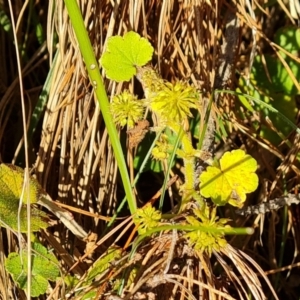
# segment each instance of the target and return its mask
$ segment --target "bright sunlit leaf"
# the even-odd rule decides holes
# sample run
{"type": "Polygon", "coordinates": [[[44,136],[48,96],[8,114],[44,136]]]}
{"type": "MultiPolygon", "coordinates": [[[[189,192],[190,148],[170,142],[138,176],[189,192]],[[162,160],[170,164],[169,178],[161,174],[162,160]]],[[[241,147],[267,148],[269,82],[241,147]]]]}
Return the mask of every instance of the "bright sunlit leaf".
{"type": "Polygon", "coordinates": [[[258,185],[258,177],[255,173],[257,166],[256,160],[242,150],[234,150],[230,152],[226,152],[220,160],[220,167],[210,166],[200,176],[200,192],[203,197],[207,198],[211,198],[214,203],[218,205],[224,205],[227,203],[237,207],[241,207],[246,199],[246,194],[255,191],[258,185]]]}
{"type": "Polygon", "coordinates": [[[130,31],[123,36],[125,37],[118,36],[114,36],[109,38],[106,52],[101,56],[100,62],[103,67],[106,71],[106,76],[110,79],[114,80],[118,82],[125,81],[129,81],[136,73],[136,66],[143,66],[148,63],[151,59],[153,54],[153,48],[147,39],[143,38],[138,34],[134,32],[130,31]]]}
{"type": "MultiPolygon", "coordinates": [[[[0,226],[9,227],[16,231],[18,230],[18,218],[19,202],[21,198],[24,180],[24,170],[14,165],[2,164],[0,166],[0,226]]],[[[46,213],[36,208],[32,207],[31,210],[31,226],[30,230],[33,232],[49,226],[47,222],[48,218],[46,213]]],[[[39,198],[43,191],[36,179],[30,178],[29,182],[30,198],[30,203],[34,203],[38,202],[39,198]]],[[[27,232],[27,204],[26,206],[27,194],[25,190],[23,197],[23,201],[22,208],[19,215],[20,225],[20,232],[27,232]]]]}

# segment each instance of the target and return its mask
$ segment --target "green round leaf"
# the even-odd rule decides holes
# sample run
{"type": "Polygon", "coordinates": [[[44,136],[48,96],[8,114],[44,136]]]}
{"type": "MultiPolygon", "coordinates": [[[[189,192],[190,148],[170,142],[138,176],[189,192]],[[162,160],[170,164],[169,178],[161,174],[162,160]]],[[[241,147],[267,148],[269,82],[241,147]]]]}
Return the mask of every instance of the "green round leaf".
{"type": "Polygon", "coordinates": [[[200,175],[200,191],[201,195],[207,198],[211,198],[213,202],[219,205],[224,205],[228,203],[234,206],[241,207],[246,199],[246,194],[255,191],[258,185],[258,177],[255,173],[257,166],[256,160],[242,150],[234,150],[230,152],[226,152],[220,160],[220,167],[208,167],[207,170],[200,175]]]}
{"type": "MultiPolygon", "coordinates": [[[[32,248],[32,267],[31,272],[32,276],[31,280],[31,296],[36,297],[40,295],[45,293],[48,287],[48,280],[54,281],[59,275],[59,264],[56,258],[52,253],[48,253],[47,249],[38,243],[33,243],[32,248]]],[[[5,262],[5,266],[6,270],[10,273],[13,279],[18,285],[21,289],[26,290],[28,280],[27,276],[28,270],[28,253],[25,248],[20,254],[14,252],[10,253],[8,257],[5,262]]]]}
{"type": "Polygon", "coordinates": [[[101,65],[105,69],[107,77],[118,82],[125,81],[129,81],[136,73],[136,66],[143,66],[151,60],[153,53],[153,48],[147,39],[140,37],[140,35],[134,32],[130,31],[123,36],[125,37],[116,36],[109,38],[106,52],[102,56],[100,60],[101,65]]]}

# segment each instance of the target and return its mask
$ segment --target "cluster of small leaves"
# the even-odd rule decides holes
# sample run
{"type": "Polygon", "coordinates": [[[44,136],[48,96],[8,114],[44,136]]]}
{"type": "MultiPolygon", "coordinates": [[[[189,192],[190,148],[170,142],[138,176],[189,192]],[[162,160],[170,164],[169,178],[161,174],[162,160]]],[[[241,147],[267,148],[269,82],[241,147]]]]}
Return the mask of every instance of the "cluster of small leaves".
{"type": "MultiPolygon", "coordinates": [[[[107,51],[102,57],[101,62],[106,71],[108,78],[118,81],[129,80],[134,74],[142,84],[146,99],[143,104],[150,108],[158,118],[158,125],[172,131],[175,135],[179,134],[183,122],[192,116],[191,110],[199,108],[200,104],[198,91],[192,86],[185,82],[179,81],[172,83],[164,81],[150,66],[144,66],[151,58],[154,48],[136,33],[130,32],[121,37],[114,37],[109,40],[107,51]]],[[[258,178],[255,172],[257,168],[257,163],[252,157],[241,150],[235,150],[224,154],[219,163],[208,167],[200,176],[200,194],[206,198],[211,198],[216,205],[224,205],[228,203],[234,206],[241,207],[246,198],[246,194],[255,190],[258,185],[258,178]]],[[[203,204],[200,209],[194,211],[195,216],[186,217],[187,222],[191,225],[200,228],[185,234],[196,250],[204,251],[211,254],[213,250],[218,251],[227,244],[224,237],[227,220],[216,217],[216,208],[209,214],[209,209],[203,204]]],[[[143,110],[142,104],[128,104],[137,102],[136,97],[130,96],[127,91],[121,98],[116,97],[112,106],[112,113],[117,123],[123,126],[127,124],[129,127],[136,123],[143,110]]],[[[142,234],[158,225],[161,219],[161,214],[148,204],[145,208],[139,209],[133,217],[135,224],[139,226],[139,233],[142,234]]],[[[195,156],[200,155],[193,147],[188,133],[184,132],[181,142],[182,148],[178,149],[178,153],[185,161],[186,175],[194,171],[193,165],[195,156]]],[[[168,158],[171,149],[169,141],[159,140],[152,152],[153,159],[162,160],[168,158]]],[[[194,179],[194,172],[190,177],[194,179]]]]}
{"type": "Polygon", "coordinates": [[[196,209],[193,211],[196,217],[192,216],[186,216],[186,219],[189,224],[198,228],[200,228],[187,233],[186,232],[185,236],[189,241],[191,245],[194,249],[202,252],[206,252],[210,256],[213,250],[218,252],[228,244],[224,236],[225,235],[222,229],[227,229],[231,226],[227,225],[228,219],[219,219],[216,215],[216,206],[211,212],[209,206],[203,205],[201,209],[196,209]]]}
{"type": "Polygon", "coordinates": [[[140,234],[146,233],[148,229],[149,230],[154,228],[158,226],[162,216],[161,217],[161,212],[152,207],[149,203],[145,207],[138,209],[133,217],[133,219],[134,223],[138,226],[138,230],[140,234]]]}
{"type": "Polygon", "coordinates": [[[144,108],[143,101],[138,100],[136,96],[132,95],[133,94],[126,90],[120,94],[113,97],[110,107],[111,112],[113,117],[116,124],[122,127],[126,125],[128,129],[133,128],[138,121],[143,118],[144,108]]]}
{"type": "Polygon", "coordinates": [[[187,118],[192,116],[191,109],[199,107],[199,94],[196,89],[196,88],[190,85],[186,82],[178,81],[172,83],[165,81],[158,75],[156,71],[149,67],[145,67],[143,68],[138,68],[138,72],[137,77],[140,81],[142,83],[145,94],[147,100],[147,104],[151,109],[154,112],[161,118],[160,122],[162,123],[175,122],[180,124],[187,118]]]}
{"type": "MultiPolygon", "coordinates": [[[[101,60],[102,65],[106,70],[109,78],[116,80],[113,76],[109,77],[112,71],[117,73],[128,72],[129,69],[137,70],[137,77],[143,85],[146,98],[146,103],[160,118],[160,122],[174,127],[174,122],[182,125],[182,121],[191,116],[191,109],[196,108],[199,104],[199,95],[196,89],[186,83],[180,81],[173,84],[165,81],[150,67],[143,67],[151,58],[153,49],[149,42],[142,38],[137,34],[133,32],[129,32],[122,37],[113,37],[109,40],[107,52],[103,56],[101,60]],[[116,62],[121,65],[116,66],[116,62]]],[[[251,156],[247,155],[241,150],[236,150],[224,154],[220,161],[220,166],[209,166],[206,171],[201,174],[200,179],[200,192],[203,197],[211,198],[216,205],[224,205],[228,203],[234,206],[241,207],[246,198],[246,194],[255,190],[258,185],[258,178],[255,173],[257,166],[256,162],[251,156]]],[[[119,124],[127,124],[130,126],[137,121],[137,116],[127,116],[133,107],[129,105],[126,99],[130,97],[126,94],[124,106],[120,105],[127,115],[119,115],[113,112],[119,124]]],[[[153,158],[161,160],[167,157],[168,148],[162,143],[158,143],[152,152],[153,158]]],[[[131,76],[136,75],[135,71],[133,71],[131,76]]],[[[141,106],[138,110],[143,110],[141,106]]],[[[119,107],[116,111],[121,111],[119,107]]]]}
{"type": "Polygon", "coordinates": [[[233,151],[225,153],[219,161],[220,166],[209,166],[200,176],[200,192],[203,197],[207,198],[211,198],[216,205],[224,205],[228,203],[237,207],[241,207],[246,199],[246,194],[255,191],[258,185],[258,177],[255,172],[257,168],[257,164],[256,160],[242,150],[233,150],[233,151]]]}
{"type": "MultiPolygon", "coordinates": [[[[147,99],[151,99],[157,95],[157,93],[165,88],[165,82],[161,77],[152,67],[148,66],[145,66],[141,67],[137,67],[137,73],[136,77],[140,82],[142,84],[146,100],[147,99]]],[[[149,103],[146,104],[149,106],[149,103]]]]}
{"type": "MultiPolygon", "coordinates": [[[[9,227],[17,232],[18,228],[18,219],[21,232],[27,232],[27,197],[26,188],[23,193],[24,177],[24,170],[14,165],[2,164],[0,166],[0,226],[9,227]],[[19,213],[19,202],[22,197],[21,212],[19,213]]],[[[32,206],[31,211],[31,225],[30,230],[31,232],[38,231],[43,228],[47,228],[49,225],[47,222],[48,218],[47,214],[40,210],[32,206]]],[[[29,178],[29,202],[32,204],[37,203],[39,199],[44,192],[35,178],[29,178]]]]}
{"type": "MultiPolygon", "coordinates": [[[[48,281],[55,281],[58,276],[60,271],[58,262],[56,258],[53,254],[48,252],[46,248],[39,243],[32,243],[32,267],[30,271],[32,275],[31,280],[31,296],[36,297],[46,292],[48,287],[48,281]]],[[[6,260],[5,265],[6,270],[10,273],[14,280],[22,290],[27,290],[28,276],[27,278],[28,270],[28,253],[26,249],[25,249],[20,253],[11,252],[6,260]]]]}
{"type": "Polygon", "coordinates": [[[168,148],[166,145],[161,143],[162,142],[157,142],[155,147],[153,148],[152,153],[151,152],[153,158],[157,160],[162,161],[168,158],[169,157],[168,148]]]}
{"type": "Polygon", "coordinates": [[[193,108],[197,108],[197,104],[199,101],[199,94],[195,87],[191,86],[185,82],[178,81],[174,83],[167,82],[163,85],[163,89],[157,92],[155,96],[150,100],[150,105],[151,109],[161,117],[163,121],[166,120],[166,122],[177,122],[181,124],[187,117],[192,117],[191,110],[193,108]]]}
{"type": "Polygon", "coordinates": [[[157,141],[156,142],[155,146],[152,151],[152,153],[151,153],[153,158],[160,161],[164,160],[168,158],[170,153],[172,152],[172,148],[173,148],[169,141],[168,136],[164,134],[163,134],[159,137],[161,138],[157,141]]]}
{"type": "MultiPolygon", "coordinates": [[[[147,63],[151,59],[153,52],[153,48],[149,42],[134,32],[128,32],[123,37],[117,36],[111,37],[108,42],[107,50],[102,56],[100,61],[101,65],[105,68],[107,77],[116,81],[129,81],[138,69],[137,78],[142,82],[144,89],[146,98],[151,99],[150,108],[164,119],[180,122],[191,115],[190,109],[197,107],[196,103],[198,102],[199,96],[195,88],[183,82],[177,82],[173,84],[168,82],[164,82],[156,72],[150,68],[139,68],[147,63]]],[[[125,120],[116,121],[125,124],[125,120]]]]}

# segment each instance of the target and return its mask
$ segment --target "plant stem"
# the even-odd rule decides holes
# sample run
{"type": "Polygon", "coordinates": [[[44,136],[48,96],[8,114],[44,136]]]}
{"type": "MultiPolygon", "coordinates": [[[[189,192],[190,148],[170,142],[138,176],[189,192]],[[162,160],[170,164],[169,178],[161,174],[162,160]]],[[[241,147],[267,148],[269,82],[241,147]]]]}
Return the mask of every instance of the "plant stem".
{"type": "Polygon", "coordinates": [[[80,50],[85,63],[90,80],[94,88],[95,93],[99,103],[103,117],[114,152],[121,176],[131,214],[133,214],[136,210],[136,204],[135,197],[132,190],[126,164],[117,131],[110,112],[108,99],[98,66],[98,63],[95,57],[92,46],[85,27],[81,12],[76,0],[65,0],[65,4],[76,36],[78,41],[80,50]]]}
{"type": "MultiPolygon", "coordinates": [[[[185,131],[182,135],[181,144],[182,142],[182,149],[184,153],[183,162],[184,160],[185,176],[185,189],[188,193],[194,189],[194,179],[195,159],[194,154],[195,156],[195,150],[192,145],[191,141],[187,133],[185,131]]],[[[173,123],[172,124],[168,123],[167,126],[177,135],[179,135],[182,127],[177,124],[173,123]]]]}

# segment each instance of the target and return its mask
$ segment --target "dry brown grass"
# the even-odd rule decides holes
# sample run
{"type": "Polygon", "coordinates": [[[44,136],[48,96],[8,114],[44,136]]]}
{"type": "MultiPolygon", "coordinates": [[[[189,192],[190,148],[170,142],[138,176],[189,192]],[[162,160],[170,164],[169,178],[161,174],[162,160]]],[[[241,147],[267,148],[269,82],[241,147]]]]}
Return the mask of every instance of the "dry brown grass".
{"type": "MultiPolygon", "coordinates": [[[[52,75],[50,79],[45,110],[37,148],[30,155],[36,177],[47,192],[55,199],[71,209],[76,207],[90,214],[74,213],[76,219],[85,229],[99,235],[87,245],[77,240],[60,223],[40,234],[40,240],[49,248],[53,248],[61,263],[62,272],[67,272],[79,278],[79,284],[73,288],[73,293],[84,281],[85,273],[94,261],[104,253],[108,246],[115,244],[123,247],[133,228],[125,224],[131,220],[117,221],[121,224],[104,236],[107,222],[97,216],[113,216],[124,194],[118,178],[117,167],[109,141],[98,103],[93,93],[63,1],[49,1],[47,25],[47,45],[42,45],[23,68],[23,78],[27,83],[25,94],[29,117],[42,87],[35,86],[34,76],[47,71],[39,69],[47,54],[52,75]],[[52,44],[56,33],[59,44],[52,44]]],[[[279,48],[270,41],[276,29],[276,15],[283,12],[280,7],[256,11],[259,17],[255,21],[243,1],[157,1],[86,1],[79,1],[96,57],[100,58],[110,36],[133,30],[148,38],[155,50],[153,65],[164,78],[172,81],[176,78],[189,80],[203,92],[203,97],[209,97],[214,88],[234,89],[236,85],[235,69],[247,75],[251,66],[251,56],[257,50],[262,53],[268,44],[277,53],[279,48]],[[240,29],[230,30],[232,16],[239,23],[240,29]]],[[[298,257],[299,231],[295,224],[296,213],[294,208],[285,213],[286,219],[283,223],[277,219],[279,215],[273,212],[269,220],[262,217],[239,218],[227,211],[237,226],[250,226],[258,229],[252,237],[234,239],[230,245],[219,253],[214,252],[211,258],[188,247],[176,231],[164,233],[153,239],[144,242],[130,259],[126,253],[121,263],[112,264],[103,277],[98,278],[86,291],[93,289],[97,291],[97,299],[108,299],[113,287],[109,283],[124,271],[138,268],[138,273],[133,282],[124,289],[122,299],[162,299],[248,299],[251,292],[253,299],[265,299],[274,293],[263,270],[276,269],[284,264],[293,264],[298,257]],[[286,228],[285,237],[289,237],[288,246],[294,249],[294,254],[284,261],[278,261],[278,247],[282,228],[286,228]],[[124,264],[125,257],[129,261],[124,264]]],[[[258,114],[242,120],[237,112],[238,104],[233,96],[225,95],[219,98],[215,108],[216,114],[230,120],[232,125],[228,129],[228,139],[216,146],[221,151],[238,143],[256,158],[260,165],[259,174],[264,185],[250,201],[254,202],[276,196],[297,186],[299,173],[295,157],[300,145],[297,137],[292,148],[288,150],[280,145],[272,145],[255,134],[255,130],[251,125],[252,118],[262,118],[258,114]],[[287,180],[287,187],[283,187],[283,173],[287,180]]],[[[8,54],[13,51],[11,43],[0,43],[0,94],[0,155],[3,162],[15,161],[23,146],[20,117],[15,112],[19,105],[18,81],[15,77],[15,62],[8,54]],[[10,60],[11,64],[6,64],[4,60],[10,60]]],[[[26,299],[25,293],[16,287],[3,267],[7,254],[18,249],[18,242],[10,231],[1,229],[0,234],[0,299],[26,299]]],[[[51,287],[48,299],[77,299],[72,292],[65,293],[65,284],[61,281],[51,287]]],[[[141,91],[136,82],[117,84],[105,79],[106,90],[111,97],[126,87],[133,91],[141,91]]],[[[22,1],[16,1],[14,8],[17,16],[22,6],[22,1]]],[[[273,276],[272,282],[277,292],[282,289],[273,276]]],[[[264,5],[261,1],[253,6],[264,5]]],[[[19,34],[20,41],[25,37],[19,34]]],[[[8,39],[3,35],[2,40],[8,39]]]]}

